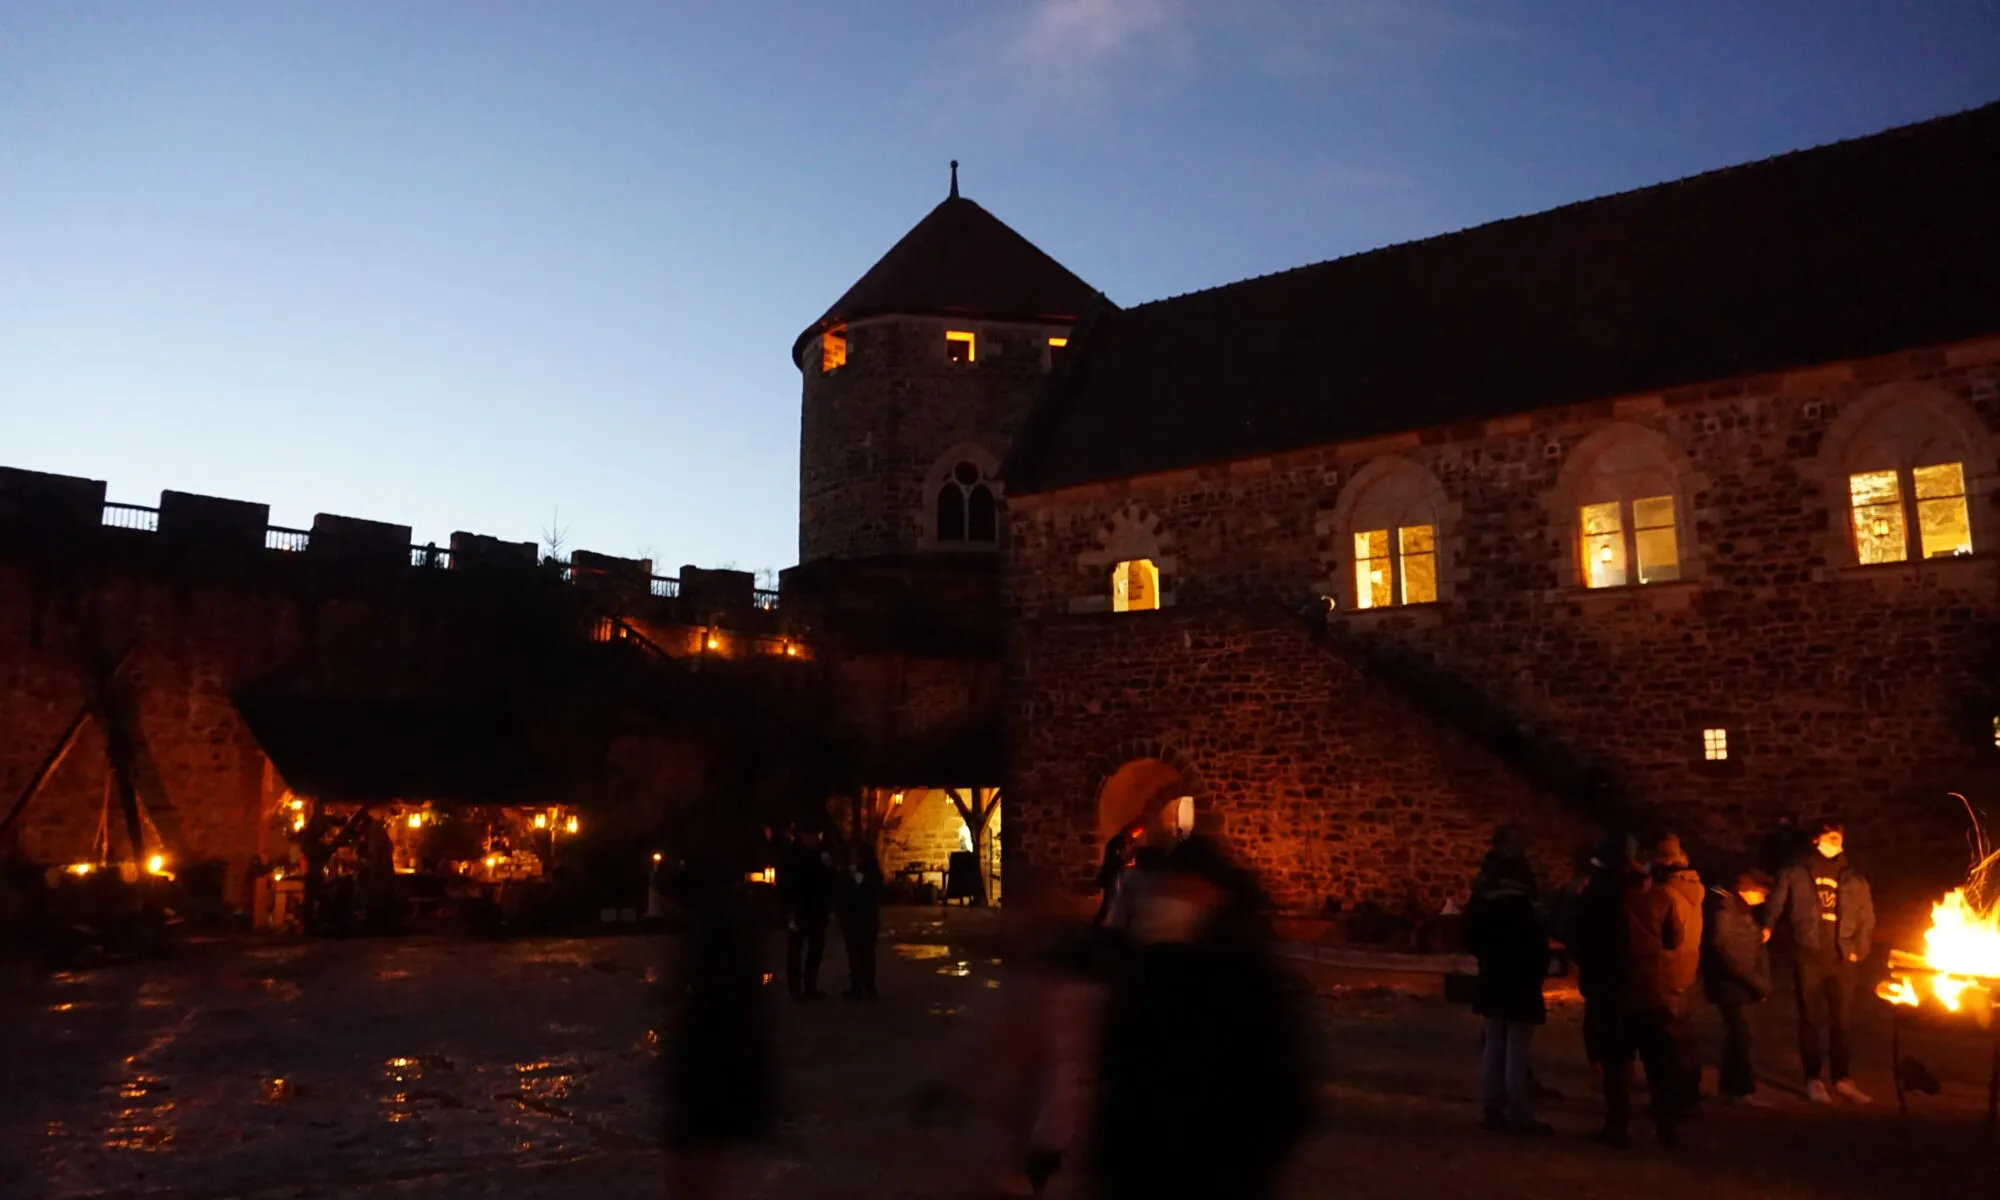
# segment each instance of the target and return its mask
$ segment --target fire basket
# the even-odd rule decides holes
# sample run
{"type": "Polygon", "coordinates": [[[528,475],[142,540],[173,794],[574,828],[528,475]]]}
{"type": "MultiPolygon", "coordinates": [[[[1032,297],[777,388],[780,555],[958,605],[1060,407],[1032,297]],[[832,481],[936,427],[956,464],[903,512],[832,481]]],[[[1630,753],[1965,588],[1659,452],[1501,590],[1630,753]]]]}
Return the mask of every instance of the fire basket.
{"type": "Polygon", "coordinates": [[[1986,1125],[1990,1132],[2000,1120],[2000,1021],[1996,1021],[1996,1006],[2000,1006],[2000,906],[1975,907],[1959,889],[1933,907],[1933,923],[1925,935],[1926,953],[1919,954],[1892,949],[1889,956],[1890,977],[1877,987],[1877,995],[1891,1005],[1894,1074],[1899,1111],[1907,1118],[1907,1082],[1900,1048],[1905,1026],[1985,1041],[1991,1046],[1986,1125]]]}

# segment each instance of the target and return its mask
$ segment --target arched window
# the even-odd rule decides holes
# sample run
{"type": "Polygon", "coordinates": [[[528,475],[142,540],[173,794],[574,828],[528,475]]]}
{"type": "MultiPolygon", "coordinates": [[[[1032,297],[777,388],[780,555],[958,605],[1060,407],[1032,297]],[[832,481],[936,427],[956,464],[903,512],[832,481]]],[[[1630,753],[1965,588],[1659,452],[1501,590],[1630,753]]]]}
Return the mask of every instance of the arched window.
{"type": "Polygon", "coordinates": [[[1683,578],[1683,490],[1679,466],[1664,439],[1650,430],[1628,425],[1603,431],[1579,447],[1571,463],[1569,495],[1581,583],[1588,588],[1608,588],[1669,582],[1683,578]]]}
{"type": "Polygon", "coordinates": [[[935,496],[935,537],[938,544],[993,545],[998,541],[998,514],[993,485],[979,465],[967,460],[957,462],[938,487],[935,496]]]}
{"type": "Polygon", "coordinates": [[[1345,602],[1360,610],[1437,602],[1439,598],[1439,562],[1440,493],[1430,474],[1407,460],[1392,458],[1373,461],[1353,478],[1336,509],[1331,552],[1334,559],[1351,552],[1351,563],[1340,586],[1345,602]]]}
{"type": "Polygon", "coordinates": [[[1150,559],[1120,561],[1113,570],[1112,607],[1114,612],[1144,611],[1160,609],[1159,570],[1150,559]]]}
{"type": "Polygon", "coordinates": [[[1967,555],[1974,551],[1966,463],[1971,459],[1961,432],[1934,407],[1915,403],[1885,403],[1866,415],[1842,440],[1837,467],[1845,483],[1844,491],[1855,562],[1864,565],[1967,555]]]}

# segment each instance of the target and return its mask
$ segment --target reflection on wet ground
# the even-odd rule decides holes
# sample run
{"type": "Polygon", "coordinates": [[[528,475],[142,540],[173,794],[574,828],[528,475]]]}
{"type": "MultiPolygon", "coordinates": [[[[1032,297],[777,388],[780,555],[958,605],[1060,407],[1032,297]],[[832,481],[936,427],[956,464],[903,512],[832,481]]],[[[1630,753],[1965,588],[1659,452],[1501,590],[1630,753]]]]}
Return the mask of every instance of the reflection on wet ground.
{"type": "MultiPolygon", "coordinates": [[[[0,1016],[11,1040],[0,1098],[0,1196],[27,1199],[187,1192],[218,1200],[313,1184],[313,1195],[358,1196],[426,1189],[388,1181],[470,1176],[497,1162],[522,1172],[631,1160],[657,1180],[655,1078],[661,1046],[664,939],[622,938],[478,943],[420,939],[285,944],[216,942],[195,945],[164,966],[123,965],[44,976],[21,994],[0,994],[0,1016]]],[[[938,940],[935,920],[895,929],[883,976],[892,1000],[877,1008],[799,1008],[771,1001],[792,1062],[851,1053],[871,1044],[898,1055],[914,1014],[952,1017],[929,1026],[942,1039],[997,981],[993,962],[938,940]]],[[[776,1146],[755,1172],[774,1187],[813,1153],[776,1146]]],[[[809,1141],[829,1132],[823,1118],[795,1112],[784,1127],[789,1137],[809,1141]]],[[[886,1093],[876,1100],[887,1120],[901,1121],[900,1100],[886,1093]]],[[[828,982],[840,981],[840,955],[829,947],[828,982]]],[[[923,1052],[900,1063],[903,1075],[920,1068],[923,1052]]]]}

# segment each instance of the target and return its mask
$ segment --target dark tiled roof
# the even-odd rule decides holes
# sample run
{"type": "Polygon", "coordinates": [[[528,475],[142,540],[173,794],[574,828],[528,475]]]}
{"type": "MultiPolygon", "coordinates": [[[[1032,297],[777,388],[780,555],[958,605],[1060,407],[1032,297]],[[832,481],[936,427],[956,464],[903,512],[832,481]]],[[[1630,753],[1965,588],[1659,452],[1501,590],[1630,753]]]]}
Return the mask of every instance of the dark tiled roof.
{"type": "Polygon", "coordinates": [[[236,707],[287,786],[301,795],[337,802],[433,801],[468,804],[521,804],[539,800],[549,778],[549,770],[528,751],[520,729],[498,712],[466,707],[330,698],[259,695],[238,697],[236,707]]]}
{"type": "Polygon", "coordinates": [[[808,340],[832,324],[888,313],[1072,321],[1106,301],[1101,294],[978,204],[954,194],[936,206],[796,340],[792,354],[795,362],[808,340]]]}
{"type": "Polygon", "coordinates": [[[1015,494],[1489,418],[1523,411],[1929,345],[2000,330],[2000,103],[1922,124],[1123,310],[1107,311],[1073,342],[1070,361],[1043,398],[1005,473],[1015,494]]]}

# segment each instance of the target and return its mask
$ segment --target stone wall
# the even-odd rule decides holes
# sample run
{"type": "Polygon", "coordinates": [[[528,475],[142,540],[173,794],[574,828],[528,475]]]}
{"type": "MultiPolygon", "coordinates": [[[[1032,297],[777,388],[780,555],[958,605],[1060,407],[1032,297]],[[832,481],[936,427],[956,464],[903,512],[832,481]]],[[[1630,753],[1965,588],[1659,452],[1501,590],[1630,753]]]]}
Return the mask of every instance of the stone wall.
{"type": "Polygon", "coordinates": [[[805,352],[800,470],[800,562],[907,552],[928,548],[937,487],[932,477],[962,456],[996,479],[999,465],[1048,373],[1047,338],[1066,334],[1068,328],[920,318],[883,318],[849,325],[847,364],[823,374],[816,344],[805,352]],[[971,329],[981,334],[980,349],[972,363],[955,363],[946,358],[946,329],[971,329]]]}
{"type": "MultiPolygon", "coordinates": [[[[1780,813],[1845,815],[1859,859],[1922,888],[1962,873],[1964,817],[1948,791],[2000,803],[1999,553],[2000,339],[1488,421],[1480,425],[1012,499],[1007,599],[1027,627],[1010,663],[1024,714],[1017,789],[1014,830],[1017,853],[1075,876],[1095,857],[1065,814],[1095,786],[1081,759],[1135,730],[1181,746],[1190,770],[1212,781],[1221,773],[1238,818],[1283,829],[1258,855],[1321,860],[1330,822],[1352,820],[1364,794],[1323,792],[1306,803],[1289,783],[1273,795],[1268,781],[1342,762],[1384,771],[1347,720],[1328,720],[1294,740],[1282,770],[1200,729],[1258,730],[1226,715],[1242,696],[1260,712],[1288,666],[1277,660],[1247,682],[1233,676],[1166,717],[1142,713],[1137,689],[1170,686],[1208,661],[1188,643],[1137,632],[1259,602],[1293,608],[1332,596],[1331,632],[1388,682],[1407,674],[1405,693],[1452,699],[1435,721],[1502,729],[1544,763],[1560,762],[1619,805],[1681,827],[1706,849],[1734,851],[1757,839],[1780,813]],[[1923,412],[1964,457],[1974,538],[1972,556],[1857,567],[1844,499],[1848,453],[1867,423],[1900,406],[1923,412]],[[1576,538],[1577,461],[1608,444],[1653,445],[1677,498],[1683,581],[1592,591],[1581,586],[1576,538]],[[1439,540],[1440,602],[1403,608],[1356,609],[1342,498],[1392,459],[1431,480],[1439,540]],[[1135,556],[1155,559],[1171,615],[1076,616],[1107,608],[1109,565],[1135,556]],[[1701,730],[1727,728],[1731,753],[1724,764],[1703,759],[1701,730]]],[[[1380,885],[1366,870],[1351,879],[1330,865],[1308,871],[1291,890],[1380,885]]],[[[1299,665],[1300,687],[1321,668],[1299,665]]]]}
{"type": "Polygon", "coordinates": [[[1024,622],[1012,645],[1016,690],[1010,738],[1016,754],[1007,793],[1009,873],[1058,880],[1069,892],[1088,888],[1102,850],[1099,794],[1121,765],[1155,759],[1179,773],[1178,788],[1194,798],[1197,832],[1218,836],[1258,871],[1275,898],[1290,910],[1318,910],[1329,897],[1348,907],[1368,900],[1397,909],[1411,893],[1434,909],[1447,895],[1462,897],[1495,823],[1518,820],[1531,828],[1547,874],[1555,878],[1589,834],[1586,824],[1516,778],[1498,760],[1424,716],[1347,660],[1307,623],[1275,606],[1207,607],[1024,622]]]}

